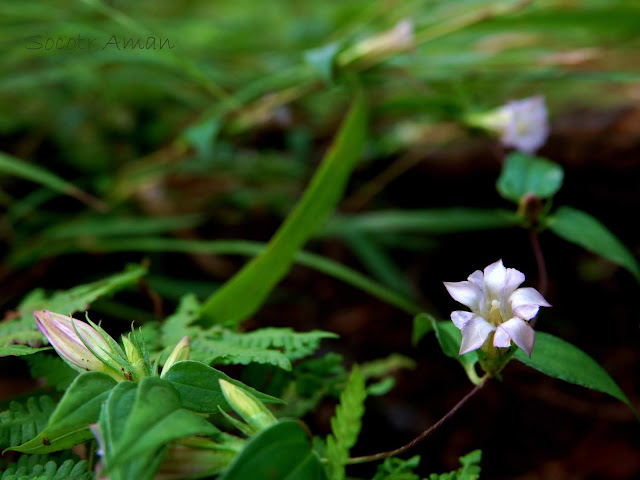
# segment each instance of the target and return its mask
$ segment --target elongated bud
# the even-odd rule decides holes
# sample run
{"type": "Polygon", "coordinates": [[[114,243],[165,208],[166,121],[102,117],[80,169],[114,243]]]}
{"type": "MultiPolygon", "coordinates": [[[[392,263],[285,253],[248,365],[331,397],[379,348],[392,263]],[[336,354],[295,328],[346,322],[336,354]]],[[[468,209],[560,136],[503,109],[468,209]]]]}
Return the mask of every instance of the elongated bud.
{"type": "Polygon", "coordinates": [[[370,66],[385,60],[388,57],[396,53],[400,53],[412,49],[415,43],[413,24],[410,20],[403,20],[391,29],[377,35],[367,38],[341,53],[336,60],[339,66],[344,67],[353,64],[357,64],[364,67],[370,66]]]}
{"type": "Polygon", "coordinates": [[[185,360],[188,360],[190,352],[190,340],[188,336],[184,336],[181,340],[172,351],[164,365],[160,376],[162,379],[174,363],[185,360]]]}
{"type": "Polygon", "coordinates": [[[223,379],[219,379],[219,381],[224,397],[237,414],[248,424],[255,429],[259,431],[264,429],[277,421],[271,412],[256,398],[248,392],[223,379]]]}
{"type": "Polygon", "coordinates": [[[123,335],[121,336],[124,347],[126,355],[130,363],[134,364],[142,359],[142,355],[127,336],[123,335]]]}
{"type": "Polygon", "coordinates": [[[33,312],[37,326],[60,356],[74,369],[81,372],[88,371],[100,371],[106,373],[119,381],[122,381],[122,374],[118,372],[119,367],[109,356],[107,352],[114,354],[108,343],[99,332],[89,325],[81,321],[76,320],[70,317],[51,312],[47,310],[33,312]]]}

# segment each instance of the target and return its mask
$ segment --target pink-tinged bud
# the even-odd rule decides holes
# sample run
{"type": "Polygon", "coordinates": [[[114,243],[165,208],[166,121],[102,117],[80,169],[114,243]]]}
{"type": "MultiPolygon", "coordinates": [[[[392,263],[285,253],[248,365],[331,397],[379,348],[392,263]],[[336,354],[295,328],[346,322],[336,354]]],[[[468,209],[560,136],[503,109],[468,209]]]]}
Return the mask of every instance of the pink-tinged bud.
{"type": "Polygon", "coordinates": [[[33,312],[37,326],[60,356],[74,369],[81,372],[88,371],[101,371],[120,381],[123,376],[117,371],[117,367],[107,353],[113,353],[109,345],[99,332],[86,323],[74,319],[70,317],[51,312],[47,310],[33,312]],[[107,363],[114,363],[112,367],[107,363]]]}

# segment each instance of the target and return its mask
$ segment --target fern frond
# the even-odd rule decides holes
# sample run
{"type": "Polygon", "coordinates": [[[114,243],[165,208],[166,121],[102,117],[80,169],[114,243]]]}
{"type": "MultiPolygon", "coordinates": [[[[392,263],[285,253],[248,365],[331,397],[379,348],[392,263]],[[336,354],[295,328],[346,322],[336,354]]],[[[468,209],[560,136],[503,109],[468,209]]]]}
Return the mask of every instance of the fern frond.
{"type": "Polygon", "coordinates": [[[55,408],[55,404],[51,398],[47,395],[38,397],[30,397],[26,403],[26,407],[16,402],[11,402],[9,409],[0,413],[0,449],[16,446],[26,442],[36,437],[38,433],[44,429],[52,412],[55,408]]]}
{"type": "Polygon", "coordinates": [[[462,466],[458,470],[443,474],[431,474],[428,480],[477,480],[480,478],[481,468],[479,464],[481,460],[482,452],[481,450],[475,450],[464,456],[459,458],[459,460],[462,466]]]}
{"type": "Polygon", "coordinates": [[[9,465],[4,471],[0,472],[0,480],[92,480],[94,476],[93,472],[88,471],[88,465],[86,460],[76,461],[72,459],[63,460],[63,458],[53,459],[48,455],[24,455],[19,458],[17,462],[9,465]]]}
{"type": "Polygon", "coordinates": [[[242,347],[260,349],[275,349],[279,350],[290,360],[294,360],[308,356],[314,353],[323,339],[330,338],[336,338],[339,336],[330,332],[316,330],[308,332],[297,332],[289,328],[264,328],[245,333],[239,333],[228,330],[222,331],[222,339],[226,342],[242,347]]]}
{"type": "Polygon", "coordinates": [[[288,358],[280,352],[276,350],[260,349],[248,347],[237,346],[232,343],[222,340],[216,340],[200,337],[192,342],[190,358],[197,361],[201,361],[208,364],[236,364],[247,365],[253,363],[268,364],[280,367],[285,370],[291,370],[292,366],[288,358]]]}
{"type": "Polygon", "coordinates": [[[348,459],[350,450],[356,442],[361,426],[361,421],[364,410],[364,401],[366,397],[365,381],[355,365],[345,389],[340,396],[340,403],[336,409],[335,415],[331,420],[332,434],[327,439],[327,456],[333,480],[345,480],[345,466],[348,459]]]}

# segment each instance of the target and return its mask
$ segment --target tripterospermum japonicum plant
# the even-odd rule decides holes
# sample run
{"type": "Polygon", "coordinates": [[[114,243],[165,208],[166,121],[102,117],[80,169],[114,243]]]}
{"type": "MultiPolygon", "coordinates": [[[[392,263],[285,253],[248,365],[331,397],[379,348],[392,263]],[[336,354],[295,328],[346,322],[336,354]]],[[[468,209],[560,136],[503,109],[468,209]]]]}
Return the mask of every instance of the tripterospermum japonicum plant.
{"type": "MultiPolygon", "coordinates": [[[[620,264],[640,281],[637,258],[601,223],[582,210],[556,204],[565,173],[560,165],[535,153],[555,151],[559,142],[549,143],[551,113],[571,103],[560,85],[584,77],[580,58],[598,62],[599,48],[573,52],[571,42],[561,42],[559,55],[552,55],[553,39],[530,35],[552,16],[554,3],[565,20],[571,12],[559,1],[536,5],[528,18],[527,1],[404,2],[401,9],[389,9],[388,2],[315,2],[307,26],[298,9],[281,0],[251,4],[260,17],[245,17],[243,2],[216,2],[216,15],[234,28],[212,28],[208,2],[159,10],[148,26],[136,2],[85,1],[70,10],[0,6],[0,24],[13,15],[6,42],[24,25],[36,35],[44,17],[88,23],[88,32],[111,32],[115,27],[143,32],[180,24],[169,51],[129,48],[136,39],[92,53],[87,69],[77,51],[33,51],[20,45],[0,81],[0,92],[10,92],[11,101],[3,103],[0,138],[10,151],[0,153],[0,233],[3,257],[0,279],[43,278],[20,302],[7,299],[9,309],[0,324],[0,358],[34,377],[33,391],[0,408],[0,479],[77,480],[357,480],[478,479],[482,452],[477,450],[461,457],[459,470],[442,475],[426,473],[419,456],[398,458],[409,450],[447,464],[451,445],[416,447],[481,390],[500,381],[519,382],[515,361],[555,378],[608,394],[634,407],[613,379],[586,353],[550,332],[565,331],[574,307],[559,279],[576,269],[557,256],[547,272],[541,243],[554,234],[606,259],[600,275],[620,264]],[[336,333],[308,328],[335,327],[361,341],[360,321],[335,322],[336,310],[343,310],[341,283],[367,294],[357,318],[376,310],[377,328],[408,340],[408,322],[414,318],[412,338],[418,349],[440,348],[446,357],[421,372],[443,369],[452,391],[433,388],[429,378],[408,382],[397,370],[413,368],[420,361],[406,356],[409,346],[383,339],[377,347],[404,351],[347,368],[344,361],[370,351],[348,352],[336,333]],[[367,403],[393,389],[396,381],[420,418],[441,418],[402,447],[369,455],[357,444],[367,403]],[[423,160],[432,153],[445,156],[460,139],[469,150],[491,152],[496,170],[503,165],[495,188],[511,209],[465,207],[460,194],[453,209],[441,204],[445,194],[460,188],[477,163],[457,161],[443,178],[423,160]],[[443,261],[437,276],[420,259],[451,251],[450,243],[434,237],[480,230],[490,249],[478,241],[463,255],[470,263],[443,261]],[[40,285],[63,285],[96,275],[93,256],[118,261],[120,255],[145,257],[143,264],[64,291],[45,292],[40,285]],[[327,288],[294,281],[278,292],[279,305],[263,309],[296,263],[321,273],[327,288]],[[469,379],[470,391],[444,414],[423,397],[456,393],[466,378],[448,374],[458,361],[469,379]],[[254,240],[282,219],[267,243],[205,237],[226,228],[254,240]],[[395,193],[416,184],[426,175],[440,208],[429,209],[429,196],[395,193]],[[342,111],[348,112],[323,160],[316,164],[328,134],[342,111]],[[328,237],[358,263],[345,266],[324,243],[328,237]],[[265,326],[275,310],[301,331],[265,326]],[[51,199],[54,194],[73,197],[88,206],[82,212],[51,199]],[[502,235],[504,230],[528,234],[533,255],[516,242],[522,237],[502,235]],[[414,273],[431,277],[434,292],[420,291],[414,273]],[[69,254],[74,254],[74,273],[56,277],[69,254]],[[376,473],[350,465],[379,461],[376,473]],[[467,126],[488,139],[469,143],[467,126]],[[32,90],[41,82],[66,88],[32,90]],[[557,62],[574,63],[580,71],[559,68],[557,62]],[[255,213],[267,220],[255,232],[255,213]],[[441,301],[443,279],[451,297],[441,301]],[[237,256],[256,257],[240,267],[237,256]],[[5,177],[21,178],[14,188],[5,177]],[[110,81],[91,82],[97,73],[110,81]],[[45,259],[52,268],[35,268],[45,259]]],[[[634,7],[612,0],[579,17],[581,27],[573,40],[582,45],[590,29],[602,36],[609,54],[616,36],[632,47],[634,7]],[[619,28],[592,28],[598,18],[622,20],[619,28]]],[[[377,425],[406,424],[406,409],[385,408],[373,410],[390,418],[366,428],[377,452],[390,436],[377,425]]],[[[494,411],[496,431],[512,420],[528,421],[538,403],[525,410],[494,411]]],[[[610,75],[590,75],[589,96],[598,81],[610,89],[611,78],[636,78],[615,61],[610,75]]],[[[500,201],[487,182],[469,181],[469,200],[500,201]]],[[[505,443],[490,442],[484,456],[504,455],[505,443]]],[[[509,454],[514,463],[539,464],[526,449],[526,462],[509,454]]],[[[491,459],[487,476],[505,476],[491,459]]],[[[464,423],[465,438],[473,438],[474,423],[464,423]]],[[[510,471],[506,475],[525,477],[536,473],[510,471]]],[[[555,33],[572,37],[575,28],[555,33]]]]}

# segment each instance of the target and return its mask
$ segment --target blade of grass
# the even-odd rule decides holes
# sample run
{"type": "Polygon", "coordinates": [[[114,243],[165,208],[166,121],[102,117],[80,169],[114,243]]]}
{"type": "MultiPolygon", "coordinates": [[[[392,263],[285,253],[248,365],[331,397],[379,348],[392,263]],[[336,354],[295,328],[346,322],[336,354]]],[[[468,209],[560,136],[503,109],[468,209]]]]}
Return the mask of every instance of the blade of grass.
{"type": "Polygon", "coordinates": [[[2,152],[0,152],[0,173],[15,176],[44,185],[51,189],[73,197],[79,200],[92,208],[101,212],[107,211],[108,207],[105,203],[93,196],[85,192],[74,185],[43,168],[39,166],[28,163],[20,159],[2,152]]]}
{"type": "MultiPolygon", "coordinates": [[[[63,242],[51,242],[46,250],[31,253],[30,261],[35,260],[33,254],[36,253],[38,258],[86,251],[103,253],[108,252],[142,252],[146,253],[157,252],[169,252],[199,254],[214,254],[237,255],[253,257],[258,256],[267,250],[267,245],[263,243],[240,240],[221,240],[213,241],[191,240],[151,237],[145,238],[141,237],[133,239],[116,239],[102,238],[89,241],[86,238],[63,242]]],[[[332,260],[319,255],[299,250],[294,256],[294,260],[297,264],[308,267],[342,281],[375,297],[382,301],[394,306],[411,315],[415,315],[425,310],[420,305],[389,288],[352,269],[332,260]]],[[[16,260],[24,263],[25,255],[19,257],[13,257],[10,264],[16,266],[16,260]]]]}
{"type": "Polygon", "coordinates": [[[294,260],[296,253],[317,230],[335,207],[341,197],[348,178],[362,151],[366,133],[366,105],[363,92],[358,92],[351,109],[325,159],[316,172],[302,198],[272,238],[264,251],[210,297],[203,305],[201,322],[205,325],[221,324],[228,325],[236,325],[258,310],[273,287],[285,276],[294,260]]]}

